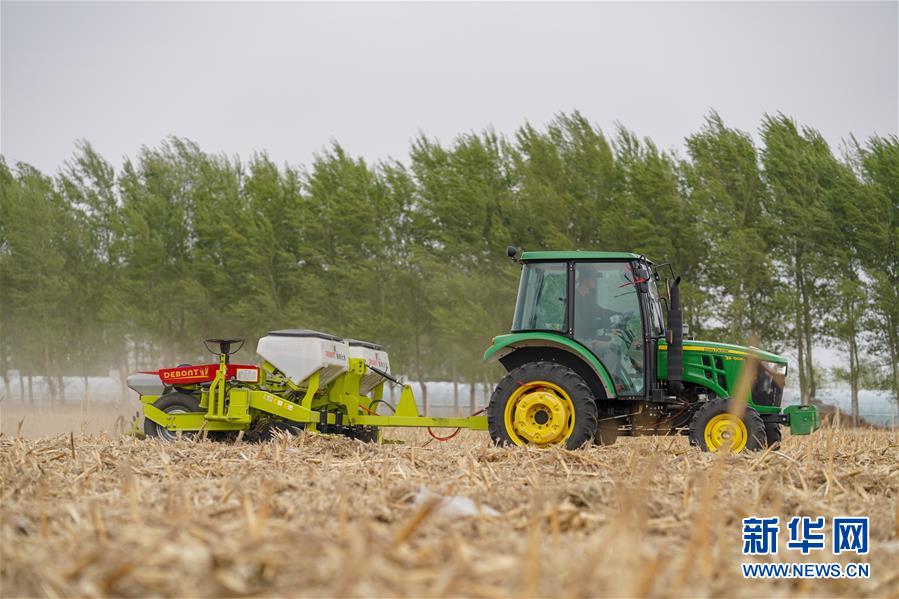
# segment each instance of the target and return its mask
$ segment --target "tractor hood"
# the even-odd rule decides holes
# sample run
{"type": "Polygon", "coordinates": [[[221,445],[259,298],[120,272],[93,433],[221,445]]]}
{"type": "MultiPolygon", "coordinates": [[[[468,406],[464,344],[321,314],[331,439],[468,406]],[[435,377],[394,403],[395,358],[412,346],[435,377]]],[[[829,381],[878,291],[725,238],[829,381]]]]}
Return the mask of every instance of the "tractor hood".
{"type": "MultiPolygon", "coordinates": [[[[761,350],[757,348],[717,342],[694,340],[683,340],[683,350],[686,352],[694,352],[738,356],[755,355],[760,361],[781,364],[787,364],[788,360],[784,357],[773,353],[761,350]]],[[[659,351],[666,351],[667,349],[665,342],[661,342],[659,346],[659,351]]]]}

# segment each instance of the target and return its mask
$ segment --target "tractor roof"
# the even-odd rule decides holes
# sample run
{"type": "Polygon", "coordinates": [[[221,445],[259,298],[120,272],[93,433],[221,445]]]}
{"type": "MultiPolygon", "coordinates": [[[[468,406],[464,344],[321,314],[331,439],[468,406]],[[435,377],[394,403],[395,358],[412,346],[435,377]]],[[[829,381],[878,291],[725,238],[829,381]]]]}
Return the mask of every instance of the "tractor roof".
{"type": "Polygon", "coordinates": [[[523,261],[544,260],[632,260],[640,258],[638,254],[627,252],[607,252],[574,250],[576,251],[532,251],[524,252],[519,259],[523,261]]]}

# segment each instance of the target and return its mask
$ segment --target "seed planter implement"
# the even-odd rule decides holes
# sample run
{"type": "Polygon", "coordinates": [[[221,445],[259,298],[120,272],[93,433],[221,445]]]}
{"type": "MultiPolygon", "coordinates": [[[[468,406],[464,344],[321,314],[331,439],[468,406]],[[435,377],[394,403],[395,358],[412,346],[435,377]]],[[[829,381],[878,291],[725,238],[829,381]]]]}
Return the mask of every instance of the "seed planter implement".
{"type": "Polygon", "coordinates": [[[297,429],[340,434],[367,441],[377,441],[380,427],[431,427],[486,430],[487,422],[484,416],[461,418],[428,417],[420,415],[410,386],[401,384],[390,374],[389,356],[381,346],[363,341],[348,340],[316,331],[292,329],[274,331],[259,340],[257,352],[261,359],[260,366],[230,363],[230,357],[243,342],[238,339],[210,339],[206,342],[218,345],[219,364],[185,365],[132,375],[127,384],[141,395],[145,419],[144,431],[148,435],[170,440],[179,433],[246,431],[250,434],[265,436],[275,429],[297,429]],[[384,384],[400,384],[401,390],[398,403],[392,407],[384,398],[384,384]]]}

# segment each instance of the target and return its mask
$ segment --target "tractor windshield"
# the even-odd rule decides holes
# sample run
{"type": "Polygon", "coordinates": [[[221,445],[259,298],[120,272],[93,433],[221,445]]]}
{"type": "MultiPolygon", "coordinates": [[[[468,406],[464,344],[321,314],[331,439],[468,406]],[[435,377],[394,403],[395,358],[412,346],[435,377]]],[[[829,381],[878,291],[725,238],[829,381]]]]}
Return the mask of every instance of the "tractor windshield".
{"type": "Polygon", "coordinates": [[[565,319],[567,296],[567,263],[526,263],[523,268],[512,328],[513,331],[528,330],[541,330],[564,331],[565,319]]]}
{"type": "Polygon", "coordinates": [[[601,360],[611,376],[620,395],[642,395],[644,387],[644,338],[641,314],[641,304],[634,272],[630,263],[587,262],[575,264],[574,325],[574,338],[588,348],[601,360]]]}

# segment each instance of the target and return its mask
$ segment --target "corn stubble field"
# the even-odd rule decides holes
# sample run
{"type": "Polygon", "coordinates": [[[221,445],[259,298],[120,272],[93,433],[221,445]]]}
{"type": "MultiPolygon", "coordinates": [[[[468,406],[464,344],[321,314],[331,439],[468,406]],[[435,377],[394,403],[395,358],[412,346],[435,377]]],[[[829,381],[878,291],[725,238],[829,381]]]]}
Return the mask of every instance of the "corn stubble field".
{"type": "MultiPolygon", "coordinates": [[[[464,596],[502,597],[511,596],[897,596],[899,592],[899,439],[896,432],[826,428],[809,437],[785,437],[782,449],[740,456],[702,454],[680,437],[623,438],[615,446],[573,451],[493,448],[484,434],[465,433],[448,443],[429,442],[420,431],[390,432],[385,436],[403,443],[376,445],[312,434],[279,438],[264,444],[180,441],[170,444],[105,434],[71,434],[30,438],[9,433],[7,416],[0,442],[2,497],[2,596],[464,596]],[[871,519],[870,580],[745,581],[741,575],[741,517],[815,515],[868,515],[871,519]],[[465,496],[485,508],[472,516],[449,515],[434,494],[465,496]]],[[[770,559],[785,561],[849,561],[845,557],[785,551],[782,533],[780,555],[770,559]]]]}

